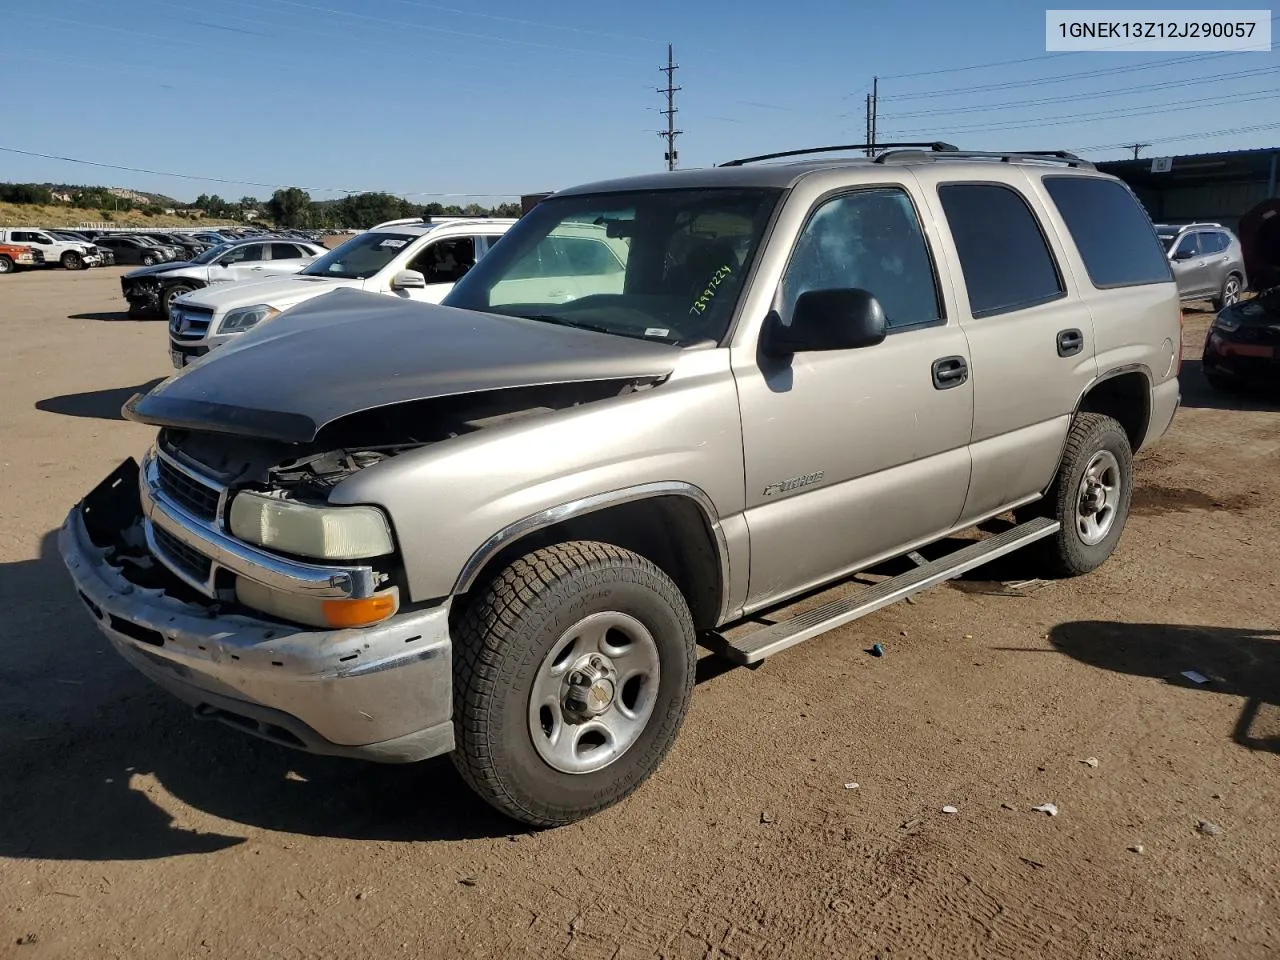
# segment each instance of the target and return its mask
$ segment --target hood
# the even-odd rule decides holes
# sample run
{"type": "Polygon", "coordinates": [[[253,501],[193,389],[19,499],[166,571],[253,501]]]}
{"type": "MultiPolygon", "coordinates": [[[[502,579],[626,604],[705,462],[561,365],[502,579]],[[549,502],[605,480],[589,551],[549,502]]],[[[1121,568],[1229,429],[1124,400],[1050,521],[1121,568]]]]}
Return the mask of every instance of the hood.
{"type": "Polygon", "coordinates": [[[1274,327],[1280,324],[1280,291],[1246,300],[1239,301],[1219,312],[1219,317],[1235,321],[1242,327],[1274,327]]]}
{"type": "MultiPolygon", "coordinates": [[[[193,266],[200,266],[188,261],[171,261],[165,263],[141,267],[130,271],[123,276],[127,278],[133,278],[144,277],[193,266]]],[[[160,249],[160,245],[151,245],[156,249],[160,249]]]]}
{"type": "Polygon", "coordinates": [[[297,443],[311,442],[324,427],[347,415],[397,404],[500,389],[613,380],[656,379],[670,374],[682,349],[677,346],[553,325],[549,323],[475,312],[341,288],[315,298],[184,369],[146,394],[135,395],[121,410],[127,419],[154,425],[231,433],[297,443]]]}
{"type": "Polygon", "coordinates": [[[185,296],[182,303],[212,309],[217,312],[265,303],[279,309],[340,288],[361,288],[364,281],[319,277],[302,277],[294,275],[251,280],[213,286],[185,296]]]}
{"type": "Polygon", "coordinates": [[[1272,198],[1263,201],[1248,211],[1238,224],[1238,233],[1248,278],[1253,289],[1261,291],[1280,285],[1280,198],[1272,198]]]}

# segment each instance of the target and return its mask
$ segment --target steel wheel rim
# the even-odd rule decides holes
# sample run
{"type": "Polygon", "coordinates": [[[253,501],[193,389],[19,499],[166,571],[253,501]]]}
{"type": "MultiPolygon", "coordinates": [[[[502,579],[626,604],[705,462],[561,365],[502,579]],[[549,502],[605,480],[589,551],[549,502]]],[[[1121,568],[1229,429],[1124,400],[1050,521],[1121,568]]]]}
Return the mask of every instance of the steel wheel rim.
{"type": "Polygon", "coordinates": [[[1224,306],[1229,306],[1237,302],[1239,295],[1239,281],[1233,277],[1227,280],[1224,291],[1223,302],[1224,306]]]}
{"type": "Polygon", "coordinates": [[[1114,454],[1107,450],[1100,450],[1093,455],[1083,473],[1078,489],[1076,519],[1077,533],[1086,545],[1095,545],[1104,540],[1113,529],[1123,491],[1119,463],[1114,454]]]}
{"type": "Polygon", "coordinates": [[[618,760],[642,735],[654,710],[660,677],[660,658],[653,634],[637,619],[621,612],[609,611],[586,616],[563,633],[544,658],[535,676],[528,706],[528,730],[538,754],[553,770],[580,776],[602,770],[618,760]]]}

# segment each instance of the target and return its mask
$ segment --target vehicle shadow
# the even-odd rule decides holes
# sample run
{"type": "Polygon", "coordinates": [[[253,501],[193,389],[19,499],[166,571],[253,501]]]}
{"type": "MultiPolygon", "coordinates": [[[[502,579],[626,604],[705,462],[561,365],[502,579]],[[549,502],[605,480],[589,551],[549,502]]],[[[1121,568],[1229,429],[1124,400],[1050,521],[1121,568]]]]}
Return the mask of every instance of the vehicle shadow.
{"type": "Polygon", "coordinates": [[[165,378],[156,378],[143,384],[134,386],[58,396],[37,401],[35,407],[39,410],[74,417],[110,420],[124,420],[120,409],[135,393],[147,393],[165,378]]]}
{"type": "Polygon", "coordinates": [[[1280,389],[1241,385],[1237,392],[1226,393],[1215,390],[1204,376],[1202,360],[1198,359],[1188,359],[1183,362],[1179,378],[1181,397],[1181,406],[1194,409],[1261,411],[1272,411],[1280,409],[1280,389]]]}
{"type": "Polygon", "coordinates": [[[122,321],[133,321],[141,318],[131,317],[126,311],[117,311],[113,312],[89,312],[70,315],[66,319],[73,320],[85,320],[111,322],[122,321]]]}
{"type": "Polygon", "coordinates": [[[1245,703],[1231,736],[1235,742],[1250,749],[1280,753],[1280,631],[1273,629],[1230,628],[1165,624],[1135,624],[1101,621],[1079,621],[1058,625],[1049,634],[1054,648],[1088,665],[1131,675],[1162,678],[1171,683],[1208,692],[1244,698],[1245,703]],[[1182,676],[1182,671],[1196,671],[1210,682],[1201,685],[1182,676]]]}
{"type": "Polygon", "coordinates": [[[0,564],[0,601],[8,613],[0,628],[5,657],[0,664],[0,828],[0,857],[64,860],[142,860],[213,852],[245,842],[236,825],[311,836],[396,841],[453,840],[521,834],[527,829],[497,814],[467,789],[446,757],[400,767],[309,755],[270,744],[215,723],[200,721],[183,705],[120,661],[83,609],[57,553],[55,533],[44,536],[39,559],[0,564]]]}

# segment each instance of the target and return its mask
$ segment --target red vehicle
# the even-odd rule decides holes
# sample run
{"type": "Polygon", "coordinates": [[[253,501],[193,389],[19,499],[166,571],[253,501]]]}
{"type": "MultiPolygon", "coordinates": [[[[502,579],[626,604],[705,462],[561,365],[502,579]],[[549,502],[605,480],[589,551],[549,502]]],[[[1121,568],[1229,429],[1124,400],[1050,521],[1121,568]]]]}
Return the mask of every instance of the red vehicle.
{"type": "Polygon", "coordinates": [[[38,266],[44,264],[44,257],[41,251],[26,246],[0,243],[0,274],[13,273],[17,268],[38,266]]]}

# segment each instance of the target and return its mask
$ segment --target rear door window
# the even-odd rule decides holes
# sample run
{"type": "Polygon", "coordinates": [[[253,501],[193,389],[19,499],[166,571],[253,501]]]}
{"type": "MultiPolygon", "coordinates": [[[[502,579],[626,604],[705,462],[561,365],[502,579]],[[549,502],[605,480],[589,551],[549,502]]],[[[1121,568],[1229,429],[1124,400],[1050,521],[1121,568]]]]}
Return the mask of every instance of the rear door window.
{"type": "Polygon", "coordinates": [[[955,243],[969,297],[972,316],[976,318],[998,315],[1049,302],[1065,295],[1065,287],[1039,223],[1023,196],[1011,187],[999,184],[960,183],[939,185],[938,194],[955,243]]]}
{"type": "Polygon", "coordinates": [[[1105,288],[1167,282],[1172,276],[1163,246],[1148,216],[1132,193],[1122,184],[1113,180],[1082,176],[1050,176],[1043,179],[1044,186],[1062,217],[1083,260],[1091,282],[1097,288],[1105,288]]]}

